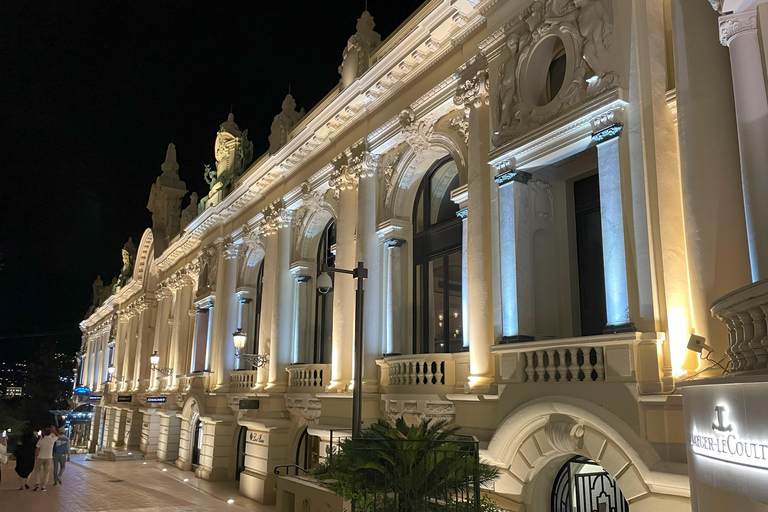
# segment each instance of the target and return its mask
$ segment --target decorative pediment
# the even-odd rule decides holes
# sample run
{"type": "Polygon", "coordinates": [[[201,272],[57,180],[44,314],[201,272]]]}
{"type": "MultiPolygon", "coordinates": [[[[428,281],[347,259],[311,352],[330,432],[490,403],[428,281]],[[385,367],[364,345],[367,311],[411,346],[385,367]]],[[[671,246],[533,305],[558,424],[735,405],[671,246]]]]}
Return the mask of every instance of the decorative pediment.
{"type": "Polygon", "coordinates": [[[611,50],[613,39],[613,0],[548,0],[536,2],[501,29],[504,45],[500,55],[502,62],[498,68],[494,118],[495,130],[493,140],[496,147],[551,120],[570,108],[619,84],[619,78],[612,69],[611,50]]]}

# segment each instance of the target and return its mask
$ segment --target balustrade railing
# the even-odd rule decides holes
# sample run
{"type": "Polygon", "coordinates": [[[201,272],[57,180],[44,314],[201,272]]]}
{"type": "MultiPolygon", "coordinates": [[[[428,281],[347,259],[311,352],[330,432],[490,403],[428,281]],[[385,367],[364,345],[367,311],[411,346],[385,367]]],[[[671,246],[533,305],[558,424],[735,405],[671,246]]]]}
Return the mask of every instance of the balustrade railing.
{"type": "Polygon", "coordinates": [[[230,391],[234,392],[241,391],[245,391],[253,389],[257,383],[257,370],[244,370],[240,371],[236,371],[230,372],[230,391]]]}
{"type": "Polygon", "coordinates": [[[190,388],[192,379],[191,377],[182,376],[184,377],[179,377],[178,382],[178,391],[182,393],[183,393],[187,392],[190,388]]]}
{"type": "Polygon", "coordinates": [[[731,363],[730,370],[734,372],[761,370],[768,368],[768,328],[766,319],[768,315],[768,280],[762,280],[734,291],[722,297],[713,303],[711,311],[714,316],[726,324],[729,335],[729,346],[726,351],[731,363]]]}
{"type": "Polygon", "coordinates": [[[605,381],[604,356],[602,347],[565,347],[556,349],[548,348],[524,352],[525,358],[524,372],[526,376],[525,381],[532,382],[591,381],[605,381]]]}
{"type": "Polygon", "coordinates": [[[321,393],[325,388],[330,377],[331,365],[325,364],[298,364],[287,367],[286,370],[289,374],[289,389],[306,389],[321,393]]]}
{"type": "Polygon", "coordinates": [[[425,388],[431,386],[455,386],[455,363],[451,354],[417,354],[419,355],[395,356],[389,357],[384,360],[384,364],[388,367],[388,386],[406,386],[416,388],[425,388]]]}

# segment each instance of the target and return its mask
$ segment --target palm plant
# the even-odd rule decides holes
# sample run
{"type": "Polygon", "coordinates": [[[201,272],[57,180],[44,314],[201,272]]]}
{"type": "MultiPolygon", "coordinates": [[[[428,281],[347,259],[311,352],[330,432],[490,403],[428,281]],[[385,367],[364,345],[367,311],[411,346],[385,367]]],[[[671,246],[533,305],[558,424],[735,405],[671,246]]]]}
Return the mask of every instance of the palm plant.
{"type": "Polygon", "coordinates": [[[424,420],[411,427],[400,417],[393,426],[382,419],[363,431],[360,438],[344,440],[313,473],[317,478],[329,480],[333,490],[348,500],[355,500],[357,512],[398,510],[439,512],[489,510],[489,503],[479,501],[479,488],[498,477],[498,469],[479,462],[477,441],[457,434],[459,427],[447,427],[447,421],[424,420]]]}

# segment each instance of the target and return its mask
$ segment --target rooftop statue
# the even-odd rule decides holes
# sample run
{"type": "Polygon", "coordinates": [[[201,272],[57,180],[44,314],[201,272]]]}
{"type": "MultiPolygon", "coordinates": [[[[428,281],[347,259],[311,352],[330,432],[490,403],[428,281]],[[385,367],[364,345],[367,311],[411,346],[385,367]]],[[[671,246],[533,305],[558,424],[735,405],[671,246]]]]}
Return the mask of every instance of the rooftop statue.
{"type": "Polygon", "coordinates": [[[285,98],[282,104],[282,110],[279,114],[275,116],[271,128],[271,132],[268,140],[270,145],[269,150],[270,155],[276,153],[288,140],[288,134],[305,114],[303,107],[298,113],[295,109],[297,105],[290,92],[285,98]]]}
{"type": "Polygon", "coordinates": [[[182,210],[181,219],[181,223],[180,225],[182,229],[186,228],[198,214],[198,195],[193,191],[190,197],[190,202],[188,206],[182,210]]]}
{"type": "Polygon", "coordinates": [[[122,250],[122,257],[123,265],[119,277],[117,278],[117,282],[112,291],[114,293],[118,292],[132,277],[135,260],[137,252],[136,246],[134,244],[130,236],[122,250]]]}
{"type": "Polygon", "coordinates": [[[242,133],[234,120],[234,114],[230,113],[226,121],[220,125],[220,128],[215,141],[215,154],[217,173],[218,178],[233,172],[237,172],[241,173],[253,158],[253,147],[247,136],[247,130],[242,133]]]}
{"type": "Polygon", "coordinates": [[[160,255],[180,230],[181,199],[187,192],[186,185],[178,176],[179,166],[177,162],[175,145],[171,142],[168,146],[165,162],[161,166],[162,173],[156,180],[151,189],[147,208],[152,214],[152,227],[154,238],[155,257],[160,255]]]}

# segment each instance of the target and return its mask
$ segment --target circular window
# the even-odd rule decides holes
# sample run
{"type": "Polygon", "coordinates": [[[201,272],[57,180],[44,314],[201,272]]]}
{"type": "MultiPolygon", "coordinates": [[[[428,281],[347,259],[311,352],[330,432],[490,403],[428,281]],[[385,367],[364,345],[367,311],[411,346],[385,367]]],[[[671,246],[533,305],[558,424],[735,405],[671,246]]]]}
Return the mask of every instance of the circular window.
{"type": "Polygon", "coordinates": [[[532,52],[527,68],[526,84],[527,100],[535,106],[545,106],[555,99],[560,92],[564,84],[566,71],[567,60],[565,48],[562,39],[557,35],[553,34],[543,38],[532,52]]]}

